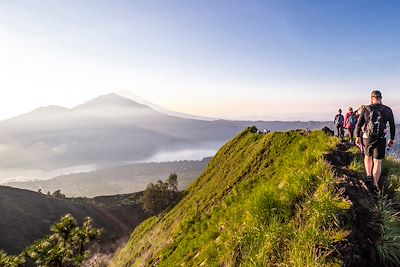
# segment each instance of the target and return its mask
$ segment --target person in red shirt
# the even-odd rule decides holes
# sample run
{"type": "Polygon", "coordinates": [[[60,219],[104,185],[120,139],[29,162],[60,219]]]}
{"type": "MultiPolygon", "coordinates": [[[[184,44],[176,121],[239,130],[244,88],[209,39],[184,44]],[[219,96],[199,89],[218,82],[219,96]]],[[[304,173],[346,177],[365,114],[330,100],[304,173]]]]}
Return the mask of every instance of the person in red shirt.
{"type": "Polygon", "coordinates": [[[346,128],[349,134],[350,138],[350,142],[353,143],[354,139],[354,133],[355,127],[357,123],[356,113],[354,112],[352,107],[351,106],[345,116],[344,121],[344,128],[346,128]]]}

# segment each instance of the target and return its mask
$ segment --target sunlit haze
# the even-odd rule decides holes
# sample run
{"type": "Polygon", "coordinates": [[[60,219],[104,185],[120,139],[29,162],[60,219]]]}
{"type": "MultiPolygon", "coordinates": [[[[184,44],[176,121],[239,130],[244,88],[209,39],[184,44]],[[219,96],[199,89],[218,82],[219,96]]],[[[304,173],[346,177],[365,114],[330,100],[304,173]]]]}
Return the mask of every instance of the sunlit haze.
{"type": "Polygon", "coordinates": [[[249,1],[35,1],[2,0],[0,6],[0,119],[5,119],[27,112],[40,106],[53,105],[72,107],[103,94],[124,90],[128,90],[153,103],[171,110],[202,116],[233,119],[294,120],[331,120],[337,109],[368,103],[371,89],[382,89],[385,103],[391,105],[396,114],[400,112],[400,95],[397,88],[400,83],[400,38],[398,34],[400,2],[392,1],[383,3],[379,1],[249,1]]]}

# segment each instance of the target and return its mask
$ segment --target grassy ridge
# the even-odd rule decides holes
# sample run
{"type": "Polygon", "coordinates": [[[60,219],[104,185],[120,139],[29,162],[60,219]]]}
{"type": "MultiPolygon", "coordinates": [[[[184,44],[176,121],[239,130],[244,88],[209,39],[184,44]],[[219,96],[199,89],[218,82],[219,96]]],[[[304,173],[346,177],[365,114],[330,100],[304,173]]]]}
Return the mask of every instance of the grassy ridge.
{"type": "Polygon", "coordinates": [[[347,233],[339,229],[336,223],[338,214],[349,208],[347,203],[335,197],[333,190],[334,176],[329,166],[323,159],[323,154],[334,148],[338,144],[338,139],[328,137],[322,132],[313,132],[307,136],[303,133],[295,131],[258,135],[245,130],[222,148],[210,163],[205,172],[192,184],[183,200],[169,212],[147,220],[134,231],[128,244],[114,258],[112,266],[130,266],[151,265],[157,262],[161,266],[222,266],[262,266],[275,264],[297,266],[318,266],[340,262],[331,255],[334,243],[344,239],[347,233]]]}

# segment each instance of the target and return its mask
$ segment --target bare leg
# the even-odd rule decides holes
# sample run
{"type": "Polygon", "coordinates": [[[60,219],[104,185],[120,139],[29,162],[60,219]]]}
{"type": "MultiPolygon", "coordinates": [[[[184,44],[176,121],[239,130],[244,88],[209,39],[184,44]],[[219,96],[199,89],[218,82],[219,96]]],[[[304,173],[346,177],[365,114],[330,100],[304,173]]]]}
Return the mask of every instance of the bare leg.
{"type": "Polygon", "coordinates": [[[365,155],[364,159],[364,163],[367,176],[372,176],[373,165],[374,161],[373,163],[373,158],[366,155],[365,155]]]}
{"type": "Polygon", "coordinates": [[[350,140],[353,141],[354,139],[354,128],[351,128],[349,129],[350,133],[350,140]]]}
{"type": "Polygon", "coordinates": [[[381,175],[382,169],[382,160],[377,159],[373,159],[373,172],[374,184],[377,188],[378,187],[378,183],[381,175]]]}

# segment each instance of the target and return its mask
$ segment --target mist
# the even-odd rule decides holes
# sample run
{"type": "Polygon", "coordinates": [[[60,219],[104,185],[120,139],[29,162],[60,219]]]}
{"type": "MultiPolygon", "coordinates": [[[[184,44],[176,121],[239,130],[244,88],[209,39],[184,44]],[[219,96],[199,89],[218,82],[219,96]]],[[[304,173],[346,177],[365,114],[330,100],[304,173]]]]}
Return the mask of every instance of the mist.
{"type": "Polygon", "coordinates": [[[209,148],[211,149],[187,149],[176,151],[169,152],[167,151],[158,153],[155,155],[145,160],[144,162],[167,162],[185,160],[202,160],[203,158],[212,157],[216,154],[217,150],[218,149],[213,149],[209,148]]]}
{"type": "Polygon", "coordinates": [[[35,169],[0,169],[0,184],[11,182],[31,181],[38,180],[47,180],[57,176],[81,172],[86,172],[93,171],[97,169],[96,165],[80,165],[78,166],[74,166],[70,167],[51,170],[35,169]]]}
{"type": "Polygon", "coordinates": [[[101,169],[106,169],[127,164],[136,163],[165,162],[170,162],[186,160],[201,160],[208,157],[213,157],[216,153],[218,149],[217,145],[213,146],[215,147],[192,149],[185,149],[173,151],[163,151],[143,160],[138,161],[126,162],[123,164],[98,164],[80,165],[50,170],[38,169],[19,169],[15,168],[11,169],[0,169],[0,184],[11,182],[19,182],[30,181],[47,180],[59,176],[77,173],[81,173],[95,171],[101,169]]]}

